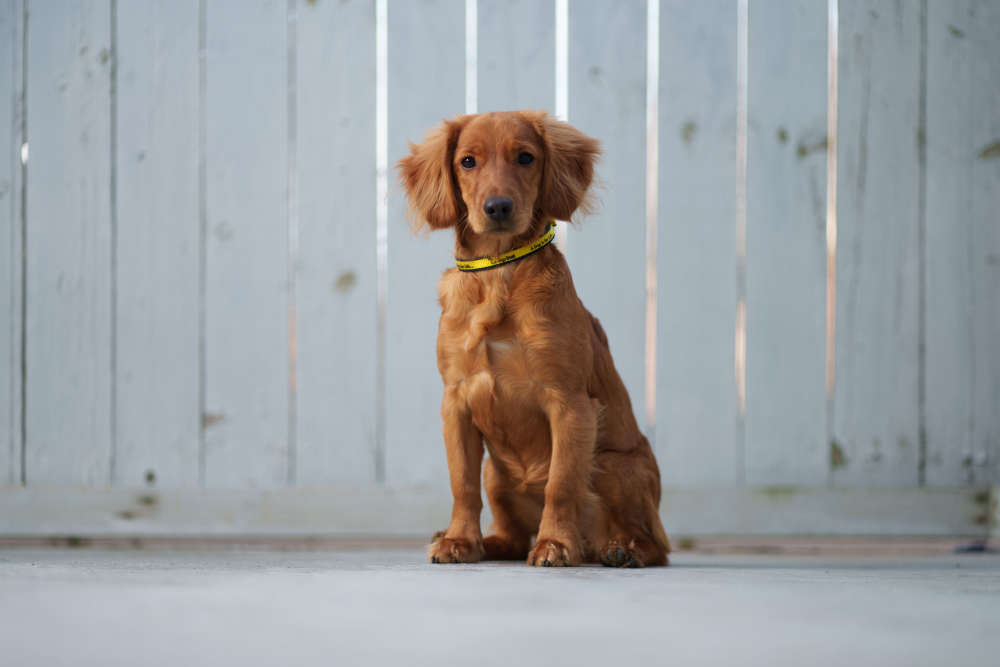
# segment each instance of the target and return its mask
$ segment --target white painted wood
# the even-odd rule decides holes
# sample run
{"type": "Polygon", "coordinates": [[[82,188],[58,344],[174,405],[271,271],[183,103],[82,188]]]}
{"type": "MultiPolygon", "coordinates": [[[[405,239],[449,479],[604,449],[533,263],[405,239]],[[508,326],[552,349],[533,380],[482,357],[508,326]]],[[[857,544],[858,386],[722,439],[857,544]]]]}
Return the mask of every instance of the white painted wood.
{"type": "Polygon", "coordinates": [[[918,298],[919,292],[918,213],[919,183],[918,146],[920,21],[918,4],[874,1],[841,3],[839,28],[838,195],[837,301],[836,318],[836,384],[834,396],[833,438],[839,453],[830,477],[835,484],[916,484],[918,476],[919,440],[918,387],[918,298]]]}
{"type": "MultiPolygon", "coordinates": [[[[81,537],[202,535],[207,536],[401,536],[428,537],[450,513],[451,497],[446,484],[427,486],[400,486],[348,485],[283,488],[266,491],[250,489],[208,489],[91,488],[56,486],[0,487],[0,535],[81,537]]],[[[663,492],[660,516],[672,536],[767,535],[987,536],[990,494],[988,487],[910,488],[840,488],[780,486],[761,487],[665,486],[663,492]]]]}
{"type": "Polygon", "coordinates": [[[199,9],[197,0],[136,0],[117,5],[117,148],[115,159],[117,178],[117,275],[116,452],[112,483],[140,485],[150,473],[159,484],[170,486],[196,485],[199,479],[200,367],[199,363],[201,244],[199,209],[199,9]]]}
{"type": "Polygon", "coordinates": [[[479,0],[477,13],[478,61],[478,112],[524,109],[542,109],[553,112],[555,103],[555,12],[553,0],[479,0]]]}
{"type": "MultiPolygon", "coordinates": [[[[34,1],[29,9],[27,125],[31,142],[27,198],[27,490],[0,487],[0,533],[426,533],[441,526],[450,504],[439,414],[441,386],[435,362],[437,276],[452,262],[452,233],[412,236],[399,187],[389,190],[386,488],[374,487],[376,351],[374,1],[297,3],[290,32],[286,2],[206,3],[204,91],[200,90],[198,0],[117,2],[116,132],[112,120],[110,3],[34,1]],[[201,413],[200,339],[204,303],[205,405],[201,413]],[[289,321],[289,276],[294,279],[295,320],[289,321]],[[297,264],[288,265],[297,229],[297,264]],[[139,488],[149,469],[157,484],[139,488]]],[[[990,514],[981,485],[1000,480],[1000,189],[999,9],[987,0],[926,3],[926,132],[921,132],[921,5],[875,0],[840,4],[840,72],[836,384],[831,443],[826,440],[824,379],[825,8],[750,2],[747,250],[748,390],[743,452],[733,355],[737,305],[736,2],[662,0],[660,31],[657,454],[664,474],[667,529],[691,534],[841,532],[981,534],[990,514]],[[918,484],[921,420],[927,424],[926,489],[903,488],[918,484]],[[926,334],[924,416],[920,415],[920,325],[926,334]],[[921,275],[926,287],[921,325],[921,275]]],[[[644,353],[645,3],[574,2],[570,7],[570,121],[604,142],[602,210],[574,231],[570,251],[579,293],[609,332],[616,362],[640,409],[644,353]]],[[[389,160],[394,164],[434,123],[464,111],[464,1],[389,3],[389,160]]],[[[0,483],[20,482],[21,260],[19,114],[22,1],[0,2],[0,214],[0,483]]],[[[554,10],[551,1],[505,3],[479,2],[479,109],[549,107],[553,104],[554,10]]]]}
{"type": "Polygon", "coordinates": [[[626,386],[639,424],[645,399],[645,300],[646,226],[645,220],[646,162],[646,4],[638,2],[616,4],[592,0],[578,0],[569,7],[569,121],[581,131],[602,141],[603,156],[596,172],[599,184],[596,193],[601,202],[596,214],[587,217],[577,216],[579,227],[573,230],[567,253],[576,289],[584,305],[600,320],[608,336],[615,365],[626,386]]]}
{"type": "Polygon", "coordinates": [[[112,262],[110,194],[110,84],[111,52],[109,3],[67,2],[34,2],[29,5],[28,44],[27,122],[30,151],[26,206],[29,213],[27,240],[26,405],[26,475],[28,483],[53,482],[100,484],[108,482],[111,450],[112,322],[112,262]]]}
{"type": "Polygon", "coordinates": [[[0,390],[0,478],[12,484],[21,480],[21,399],[22,256],[21,175],[20,146],[22,142],[21,121],[23,82],[22,66],[23,32],[23,3],[19,0],[6,0],[0,3],[0,136],[0,245],[0,390]]]}
{"type": "Polygon", "coordinates": [[[829,455],[826,431],[825,347],[826,287],[826,197],[827,15],[824,3],[749,3],[748,62],[747,255],[746,263],[747,341],[746,479],[751,484],[821,484],[827,479],[829,455]]]}
{"type": "MultiPolygon", "coordinates": [[[[447,484],[447,469],[441,431],[440,408],[442,387],[436,364],[436,336],[440,307],[437,301],[437,281],[442,271],[453,264],[454,237],[451,230],[413,235],[406,217],[404,195],[392,172],[388,208],[388,273],[386,447],[387,484],[428,483],[447,484]]],[[[422,2],[397,2],[388,4],[388,149],[390,166],[407,154],[407,142],[420,143],[426,130],[444,119],[464,112],[464,2],[460,0],[426,0],[422,2]]]]}
{"type": "Polygon", "coordinates": [[[373,0],[355,0],[348,3],[307,3],[298,5],[296,106],[298,221],[298,256],[295,268],[297,319],[297,483],[368,482],[374,479],[375,433],[376,322],[375,187],[375,16],[373,0]]]}
{"type": "Polygon", "coordinates": [[[737,309],[736,100],[736,3],[719,0],[694,4],[681,0],[662,0],[660,14],[660,48],[658,238],[658,286],[656,452],[666,484],[731,484],[743,480],[741,446],[737,439],[737,387],[734,369],[734,335],[737,309]]]}
{"type": "Polygon", "coordinates": [[[926,287],[927,484],[946,485],[1000,480],[1000,119],[1000,6],[996,2],[965,0],[946,3],[928,3],[927,76],[926,287]]]}
{"type": "Polygon", "coordinates": [[[205,148],[207,197],[205,327],[205,483],[209,486],[273,486],[285,483],[287,475],[289,396],[287,161],[287,20],[285,3],[258,0],[238,4],[208,3],[206,15],[206,144],[205,148]]]}

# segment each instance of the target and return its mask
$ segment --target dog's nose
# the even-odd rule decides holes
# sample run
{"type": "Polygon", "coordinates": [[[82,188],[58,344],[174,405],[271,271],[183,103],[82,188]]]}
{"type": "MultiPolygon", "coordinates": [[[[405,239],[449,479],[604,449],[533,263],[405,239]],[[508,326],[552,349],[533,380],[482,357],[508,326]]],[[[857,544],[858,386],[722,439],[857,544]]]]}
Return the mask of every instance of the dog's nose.
{"type": "Polygon", "coordinates": [[[495,222],[502,222],[507,220],[510,216],[513,210],[513,202],[510,198],[502,197],[493,197],[486,200],[483,209],[489,219],[495,222]]]}

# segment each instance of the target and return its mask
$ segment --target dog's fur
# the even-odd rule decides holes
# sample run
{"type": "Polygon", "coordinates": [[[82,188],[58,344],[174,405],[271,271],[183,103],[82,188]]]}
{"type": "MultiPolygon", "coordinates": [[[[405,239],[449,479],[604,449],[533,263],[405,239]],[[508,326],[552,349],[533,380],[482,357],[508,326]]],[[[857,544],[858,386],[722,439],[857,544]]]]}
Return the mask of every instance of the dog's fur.
{"type": "MultiPolygon", "coordinates": [[[[437,347],[438,367],[445,385],[442,407],[443,431],[454,503],[449,529],[435,535],[428,551],[432,563],[473,562],[482,559],[526,559],[530,565],[557,566],[597,561],[613,566],[667,565],[669,545],[659,518],[660,478],[654,455],[636,423],[628,394],[613,364],[604,330],[577,297],[566,261],[554,244],[519,261],[472,274],[449,268],[438,283],[441,314],[437,347]],[[481,470],[494,519],[489,536],[481,537],[481,470]],[[484,442],[489,455],[483,469],[484,442]]],[[[541,112],[522,111],[461,116],[437,126],[397,164],[418,227],[455,228],[457,258],[472,258],[503,253],[540,237],[550,219],[568,220],[580,207],[586,208],[599,142],[541,112]],[[483,210],[485,200],[499,195],[513,200],[513,213],[503,224],[491,221],[483,210]],[[535,159],[522,165],[524,152],[535,159]]]]}

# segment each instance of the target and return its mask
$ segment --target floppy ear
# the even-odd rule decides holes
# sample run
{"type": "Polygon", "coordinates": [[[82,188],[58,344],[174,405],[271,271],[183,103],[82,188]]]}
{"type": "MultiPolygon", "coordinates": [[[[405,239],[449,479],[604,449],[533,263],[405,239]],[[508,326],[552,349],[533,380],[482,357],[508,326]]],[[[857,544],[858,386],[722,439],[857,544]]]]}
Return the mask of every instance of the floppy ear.
{"type": "Polygon", "coordinates": [[[446,120],[428,132],[421,144],[409,144],[410,155],[401,159],[397,164],[401,183],[407,194],[411,216],[417,230],[425,224],[435,229],[443,228],[454,224],[467,214],[455,181],[451,165],[459,134],[467,121],[467,117],[461,116],[451,121],[446,120]]]}
{"type": "Polygon", "coordinates": [[[542,139],[545,149],[545,160],[541,190],[537,204],[544,214],[560,220],[569,220],[574,212],[579,209],[584,213],[590,212],[593,206],[587,193],[593,179],[594,165],[600,154],[600,144],[597,140],[587,136],[567,123],[551,118],[546,112],[527,112],[528,118],[542,139]]]}

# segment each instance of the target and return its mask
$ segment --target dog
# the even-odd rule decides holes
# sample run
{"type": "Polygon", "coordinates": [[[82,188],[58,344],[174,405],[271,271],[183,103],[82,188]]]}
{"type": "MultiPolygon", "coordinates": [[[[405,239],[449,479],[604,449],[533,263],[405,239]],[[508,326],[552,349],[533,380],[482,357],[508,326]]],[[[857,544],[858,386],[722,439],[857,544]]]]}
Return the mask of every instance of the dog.
{"type": "Polygon", "coordinates": [[[578,299],[565,257],[551,242],[556,222],[593,208],[589,193],[600,142],[539,110],[460,115],[435,127],[396,164],[415,228],[454,229],[457,266],[444,271],[437,287],[441,309],[436,357],[444,388],[441,412],[453,507],[448,530],[435,533],[427,553],[433,564],[524,559],[532,566],[573,566],[594,561],[617,568],[668,565],[669,543],[657,512],[661,493],[658,465],[648,442],[638,428],[626,389],[615,368],[603,328],[578,299]],[[485,539],[481,534],[481,475],[494,520],[485,539]]]}

